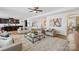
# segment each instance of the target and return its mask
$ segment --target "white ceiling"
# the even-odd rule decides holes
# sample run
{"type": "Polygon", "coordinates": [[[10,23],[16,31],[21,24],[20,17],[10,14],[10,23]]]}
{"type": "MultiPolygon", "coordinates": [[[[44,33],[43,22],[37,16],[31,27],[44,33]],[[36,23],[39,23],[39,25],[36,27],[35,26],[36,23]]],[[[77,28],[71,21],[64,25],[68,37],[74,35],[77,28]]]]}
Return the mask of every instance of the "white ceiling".
{"type": "Polygon", "coordinates": [[[42,12],[37,13],[29,12],[31,10],[27,9],[30,7],[0,7],[0,17],[3,17],[1,16],[6,17],[11,17],[21,19],[26,19],[30,17],[41,15],[47,13],[53,12],[64,9],[67,9],[69,7],[40,7],[38,8],[44,11],[42,12]]]}

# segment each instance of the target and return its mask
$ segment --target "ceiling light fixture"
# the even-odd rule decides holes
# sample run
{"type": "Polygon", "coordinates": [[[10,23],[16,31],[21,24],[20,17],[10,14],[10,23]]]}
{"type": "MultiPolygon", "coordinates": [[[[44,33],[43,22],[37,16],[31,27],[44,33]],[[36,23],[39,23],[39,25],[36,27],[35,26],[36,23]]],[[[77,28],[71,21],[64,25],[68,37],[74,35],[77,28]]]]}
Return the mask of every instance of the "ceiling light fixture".
{"type": "Polygon", "coordinates": [[[39,7],[34,7],[32,8],[27,8],[32,11],[29,12],[39,13],[37,12],[42,12],[44,10],[40,10],[39,7]]]}

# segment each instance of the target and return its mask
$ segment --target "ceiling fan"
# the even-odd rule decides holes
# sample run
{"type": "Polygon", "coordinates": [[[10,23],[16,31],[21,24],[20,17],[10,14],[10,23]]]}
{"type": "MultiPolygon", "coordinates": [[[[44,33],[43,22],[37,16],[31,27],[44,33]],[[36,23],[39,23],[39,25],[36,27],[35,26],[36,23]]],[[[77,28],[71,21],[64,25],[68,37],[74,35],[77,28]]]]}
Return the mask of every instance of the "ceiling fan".
{"type": "Polygon", "coordinates": [[[40,10],[39,7],[35,7],[31,8],[27,8],[32,11],[29,12],[36,12],[34,13],[42,12],[44,10],[40,10]]]}

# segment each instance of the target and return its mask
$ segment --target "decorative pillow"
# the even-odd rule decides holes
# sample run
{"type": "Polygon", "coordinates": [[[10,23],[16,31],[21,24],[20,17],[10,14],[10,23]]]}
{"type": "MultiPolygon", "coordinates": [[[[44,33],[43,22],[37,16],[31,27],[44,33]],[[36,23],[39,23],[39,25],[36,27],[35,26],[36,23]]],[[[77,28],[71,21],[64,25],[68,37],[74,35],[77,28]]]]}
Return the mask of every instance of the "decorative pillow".
{"type": "Polygon", "coordinates": [[[5,32],[0,35],[3,37],[9,37],[9,33],[7,32],[5,32]]]}

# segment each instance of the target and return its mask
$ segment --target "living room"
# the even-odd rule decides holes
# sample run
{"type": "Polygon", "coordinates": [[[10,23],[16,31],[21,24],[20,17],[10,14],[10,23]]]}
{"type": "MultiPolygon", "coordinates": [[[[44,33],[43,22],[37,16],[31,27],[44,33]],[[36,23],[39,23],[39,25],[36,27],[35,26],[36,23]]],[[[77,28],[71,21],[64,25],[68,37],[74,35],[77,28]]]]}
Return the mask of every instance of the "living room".
{"type": "MultiPolygon", "coordinates": [[[[77,24],[79,24],[79,18],[78,20],[79,14],[79,8],[75,7],[0,7],[1,11],[0,9],[0,30],[4,29],[6,31],[10,34],[10,37],[6,38],[7,37],[0,37],[0,50],[3,51],[15,51],[13,50],[22,51],[66,51],[79,50],[78,44],[79,44],[78,42],[75,43],[75,39],[76,33],[74,36],[73,32],[75,31],[73,27],[76,27],[77,24]],[[72,37],[74,38],[71,38],[72,37]]],[[[76,42],[77,41],[79,40],[76,40],[76,42]]],[[[5,34],[4,36],[6,36],[5,34]]]]}

